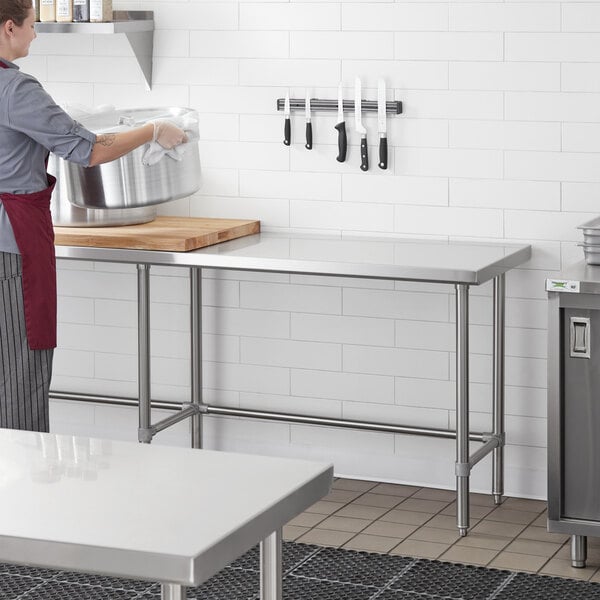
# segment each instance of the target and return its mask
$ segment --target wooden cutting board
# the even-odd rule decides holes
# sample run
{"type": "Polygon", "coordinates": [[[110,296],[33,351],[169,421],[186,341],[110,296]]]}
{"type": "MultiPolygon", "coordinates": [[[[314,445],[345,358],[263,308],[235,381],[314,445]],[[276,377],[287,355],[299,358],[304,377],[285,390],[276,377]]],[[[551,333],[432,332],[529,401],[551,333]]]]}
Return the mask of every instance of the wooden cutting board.
{"type": "Polygon", "coordinates": [[[176,217],[163,217],[159,216],[154,221],[144,224],[110,227],[55,227],[55,244],[59,245],[172,251],[188,251],[260,232],[260,221],[231,219],[176,217]]]}

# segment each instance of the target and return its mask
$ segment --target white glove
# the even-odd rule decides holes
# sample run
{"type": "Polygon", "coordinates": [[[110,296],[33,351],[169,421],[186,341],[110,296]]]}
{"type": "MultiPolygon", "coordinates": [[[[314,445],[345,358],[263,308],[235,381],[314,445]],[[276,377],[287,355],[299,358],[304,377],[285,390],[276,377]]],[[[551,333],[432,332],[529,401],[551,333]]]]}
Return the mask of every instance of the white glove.
{"type": "Polygon", "coordinates": [[[163,148],[169,150],[179,145],[188,141],[186,133],[169,120],[159,120],[153,122],[154,129],[152,141],[158,143],[163,148]]]}

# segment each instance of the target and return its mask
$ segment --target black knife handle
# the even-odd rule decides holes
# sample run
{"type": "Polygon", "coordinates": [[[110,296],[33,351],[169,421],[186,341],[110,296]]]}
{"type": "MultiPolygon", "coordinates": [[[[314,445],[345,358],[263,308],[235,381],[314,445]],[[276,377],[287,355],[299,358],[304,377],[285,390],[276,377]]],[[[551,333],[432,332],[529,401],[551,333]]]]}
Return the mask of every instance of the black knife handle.
{"type": "Polygon", "coordinates": [[[311,150],[313,146],[312,131],[312,123],[307,121],[306,126],[306,141],[305,148],[309,150],[311,150]]]}
{"type": "Polygon", "coordinates": [[[289,116],[288,118],[285,118],[284,125],[284,141],[283,143],[287,146],[289,146],[291,142],[291,124],[289,116]]]}
{"type": "Polygon", "coordinates": [[[361,138],[360,150],[361,158],[361,162],[360,169],[363,171],[367,171],[369,167],[368,154],[367,140],[366,136],[361,138]]]}
{"type": "Polygon", "coordinates": [[[344,162],[346,158],[347,148],[347,138],[346,131],[345,122],[342,122],[335,125],[335,128],[338,132],[338,149],[339,153],[336,159],[339,162],[344,162]]]}
{"type": "Polygon", "coordinates": [[[381,137],[379,143],[379,161],[378,166],[382,169],[387,169],[388,156],[388,152],[387,137],[381,137]]]}

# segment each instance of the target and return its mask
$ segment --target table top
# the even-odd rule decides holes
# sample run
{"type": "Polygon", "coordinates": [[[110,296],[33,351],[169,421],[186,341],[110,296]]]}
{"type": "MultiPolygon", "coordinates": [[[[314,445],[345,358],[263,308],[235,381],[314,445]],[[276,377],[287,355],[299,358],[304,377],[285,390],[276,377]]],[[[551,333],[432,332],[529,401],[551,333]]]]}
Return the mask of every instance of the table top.
{"type": "Polygon", "coordinates": [[[329,235],[286,233],[260,233],[188,252],[169,252],[64,246],[56,246],[56,256],[60,258],[131,263],[278,272],[352,277],[456,283],[479,285],[525,262],[531,255],[531,245],[516,244],[357,237],[344,237],[329,235]]]}
{"type": "Polygon", "coordinates": [[[328,493],[332,478],[332,466],[314,462],[40,433],[0,429],[0,561],[189,585],[198,585],[328,493]]]}

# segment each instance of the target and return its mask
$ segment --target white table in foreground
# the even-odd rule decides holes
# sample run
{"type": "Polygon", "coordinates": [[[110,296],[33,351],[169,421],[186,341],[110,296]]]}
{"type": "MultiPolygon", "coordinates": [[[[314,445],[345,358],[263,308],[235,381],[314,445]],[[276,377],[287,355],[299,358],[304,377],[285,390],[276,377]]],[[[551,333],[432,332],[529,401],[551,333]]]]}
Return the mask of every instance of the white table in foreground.
{"type": "Polygon", "coordinates": [[[20,431],[0,429],[0,561],[43,567],[96,573],[163,583],[162,599],[184,600],[186,587],[199,585],[257,543],[261,541],[261,597],[270,600],[281,600],[281,527],[326,494],[332,482],[332,465],[304,461],[20,431]]]}

